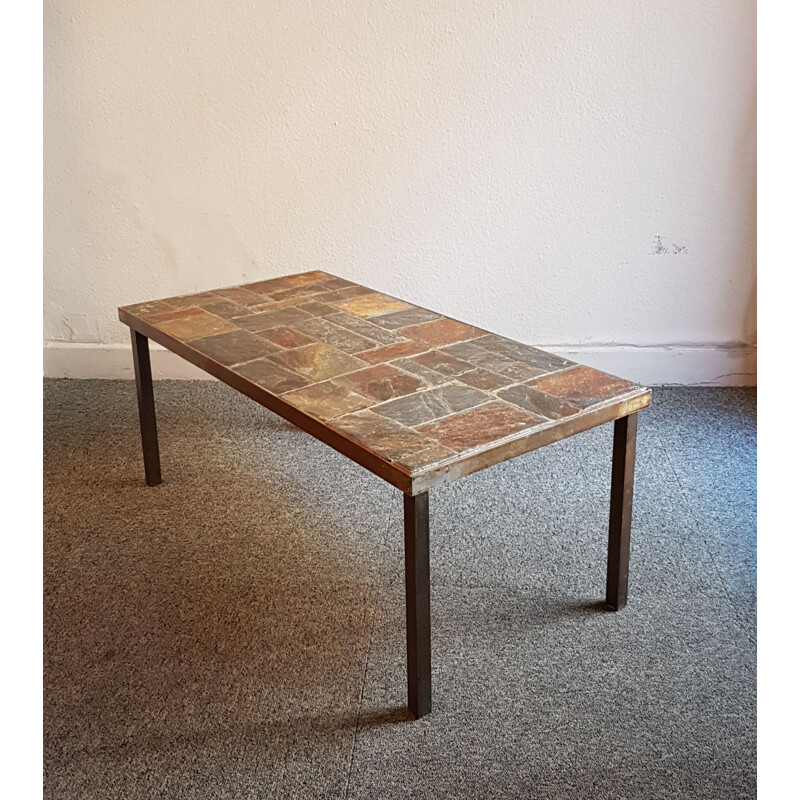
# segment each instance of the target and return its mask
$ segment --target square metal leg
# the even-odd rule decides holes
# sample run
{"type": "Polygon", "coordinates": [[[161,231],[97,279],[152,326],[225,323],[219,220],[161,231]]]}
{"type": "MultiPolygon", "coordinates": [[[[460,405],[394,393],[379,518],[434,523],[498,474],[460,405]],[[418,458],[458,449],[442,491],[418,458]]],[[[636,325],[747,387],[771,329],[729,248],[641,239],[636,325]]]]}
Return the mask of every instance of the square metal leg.
{"type": "Polygon", "coordinates": [[[404,495],[405,566],[407,643],[408,707],[414,718],[419,718],[431,712],[431,666],[430,611],[429,542],[429,513],[428,492],[414,496],[404,495]]]}
{"type": "Polygon", "coordinates": [[[162,482],[156,422],[148,338],[131,328],[131,334],[141,433],[144,461],[146,482],[148,486],[156,486],[162,482]]]}
{"type": "Polygon", "coordinates": [[[615,421],[613,449],[608,556],[606,597],[606,605],[612,610],[617,611],[623,608],[627,602],[630,540],[637,424],[638,415],[635,413],[615,421]]]}

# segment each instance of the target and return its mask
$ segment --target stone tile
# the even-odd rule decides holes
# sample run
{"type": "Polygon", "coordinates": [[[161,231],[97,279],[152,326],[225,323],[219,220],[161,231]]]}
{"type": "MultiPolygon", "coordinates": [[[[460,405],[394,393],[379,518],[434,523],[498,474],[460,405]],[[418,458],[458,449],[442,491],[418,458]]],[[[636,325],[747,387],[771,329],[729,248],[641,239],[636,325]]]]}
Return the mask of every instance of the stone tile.
{"type": "Polygon", "coordinates": [[[235,324],[247,330],[258,332],[277,327],[290,326],[300,322],[312,319],[311,315],[294,307],[286,307],[281,309],[265,311],[245,317],[235,319],[235,324]]]}
{"type": "Polygon", "coordinates": [[[363,361],[326,344],[318,343],[275,354],[269,358],[280,367],[288,369],[306,378],[310,382],[327,380],[336,376],[362,368],[367,365],[363,361]]]}
{"type": "Polygon", "coordinates": [[[474,365],[443,353],[438,350],[431,350],[409,359],[409,361],[440,373],[445,376],[452,378],[473,370],[474,365]]]}
{"type": "MultiPolygon", "coordinates": [[[[249,306],[258,305],[264,302],[264,298],[260,295],[249,291],[240,287],[232,287],[234,288],[223,289],[215,291],[214,294],[234,302],[243,306],[249,306]]],[[[212,300],[209,297],[209,302],[212,300]]]]}
{"type": "Polygon", "coordinates": [[[449,318],[400,329],[402,335],[428,344],[435,347],[472,339],[485,335],[486,331],[449,318]]]}
{"type": "Polygon", "coordinates": [[[191,340],[187,343],[196,350],[208,356],[219,363],[227,366],[263,357],[279,349],[276,345],[246,330],[237,329],[226,333],[191,340]]]}
{"type": "Polygon", "coordinates": [[[424,435],[457,452],[461,452],[487,444],[527,428],[532,428],[546,420],[503,402],[495,401],[485,405],[426,424],[419,426],[418,431],[424,435]]]}
{"type": "Polygon", "coordinates": [[[198,312],[190,315],[164,321],[158,323],[158,328],[171,336],[181,340],[187,340],[232,330],[236,330],[236,326],[225,320],[206,311],[198,310],[198,312]]]}
{"type": "Polygon", "coordinates": [[[468,386],[453,383],[447,385],[420,392],[387,402],[374,407],[374,411],[383,416],[389,417],[406,426],[413,427],[487,402],[492,399],[490,395],[468,386]]]}
{"type": "Polygon", "coordinates": [[[175,309],[184,308],[193,306],[197,306],[205,302],[210,302],[218,298],[214,292],[203,292],[195,294],[178,296],[167,299],[175,309]]]}
{"type": "Polygon", "coordinates": [[[419,473],[431,468],[436,465],[452,459],[457,456],[456,452],[438,444],[435,444],[430,447],[408,455],[403,460],[403,466],[408,468],[413,473],[419,473]]]}
{"type": "Polygon", "coordinates": [[[176,310],[176,306],[171,303],[169,299],[161,299],[159,300],[149,301],[135,304],[124,307],[128,312],[143,319],[147,319],[152,315],[154,315],[176,310]]]}
{"type": "Polygon", "coordinates": [[[391,362],[393,365],[422,379],[427,385],[432,386],[441,385],[452,382],[451,378],[440,373],[410,359],[399,359],[391,362]]]}
{"type": "Polygon", "coordinates": [[[347,353],[355,353],[374,348],[377,343],[347,329],[333,323],[324,318],[312,317],[307,320],[296,323],[292,326],[299,332],[309,336],[319,342],[323,342],[347,353]]]}
{"type": "Polygon", "coordinates": [[[328,276],[323,282],[327,290],[336,290],[356,287],[361,288],[359,285],[345,279],[337,277],[332,277],[328,276]]]}
{"type": "Polygon", "coordinates": [[[322,302],[334,304],[361,296],[375,294],[374,290],[362,286],[355,285],[332,291],[319,295],[316,299],[322,302]]]}
{"type": "Polygon", "coordinates": [[[243,287],[255,293],[271,297],[276,293],[282,292],[288,289],[300,287],[309,284],[328,281],[335,277],[319,271],[312,271],[293,275],[284,276],[268,280],[247,284],[243,287]]]}
{"type": "Polygon", "coordinates": [[[278,327],[268,329],[263,331],[259,331],[257,335],[266,339],[282,348],[289,349],[300,347],[314,342],[314,339],[289,327],[278,327]]]}
{"type": "Polygon", "coordinates": [[[148,315],[147,320],[152,324],[156,324],[168,321],[198,315],[202,315],[203,309],[196,307],[186,307],[175,310],[166,311],[156,314],[148,315]]]}
{"type": "Polygon", "coordinates": [[[337,311],[339,312],[326,317],[330,321],[382,345],[396,344],[406,340],[386,329],[378,326],[369,321],[352,315],[346,312],[337,311]]]}
{"type": "Polygon", "coordinates": [[[304,378],[280,368],[273,363],[264,359],[257,359],[232,368],[232,371],[261,386],[274,394],[281,394],[307,385],[309,381],[304,378]]]}
{"type": "Polygon", "coordinates": [[[412,308],[408,303],[380,293],[371,293],[335,303],[339,307],[357,316],[367,318],[387,314],[391,312],[412,308]]]}
{"type": "Polygon", "coordinates": [[[469,372],[464,373],[458,376],[459,381],[473,387],[488,391],[493,391],[513,383],[514,379],[494,373],[481,368],[477,368],[469,372]]]}
{"type": "Polygon", "coordinates": [[[299,305],[298,308],[314,316],[326,316],[338,313],[338,309],[331,305],[314,300],[299,305]]]}
{"type": "Polygon", "coordinates": [[[418,453],[434,447],[436,443],[417,433],[369,410],[365,410],[337,418],[330,423],[332,427],[347,434],[357,441],[362,442],[371,450],[393,461],[403,462],[418,453]]]}
{"type": "Polygon", "coordinates": [[[374,402],[336,380],[330,380],[320,383],[316,383],[304,388],[284,394],[283,398],[297,408],[324,421],[365,408],[374,402]]]}
{"type": "Polygon", "coordinates": [[[246,307],[225,298],[218,297],[214,299],[200,304],[203,309],[223,318],[224,319],[230,319],[234,317],[243,316],[251,313],[251,307],[246,307]]]}
{"type": "Polygon", "coordinates": [[[585,366],[578,366],[531,381],[529,385],[542,392],[561,399],[581,408],[587,408],[637,389],[637,385],[630,382],[585,366]]]}
{"type": "Polygon", "coordinates": [[[388,364],[379,364],[365,369],[350,373],[340,378],[341,383],[351,387],[364,396],[371,398],[373,402],[380,402],[410,394],[425,386],[423,381],[388,364]]]}
{"type": "Polygon", "coordinates": [[[489,334],[476,340],[476,344],[490,351],[499,353],[514,360],[524,362],[537,369],[543,374],[564,368],[574,364],[574,362],[525,344],[511,340],[496,334],[489,334]]]}
{"type": "Polygon", "coordinates": [[[580,408],[562,399],[546,394],[527,384],[516,384],[497,392],[498,397],[523,409],[545,418],[554,420],[573,415],[580,412],[580,408]]]}
{"type": "Polygon", "coordinates": [[[441,319],[442,315],[436,313],[419,307],[411,307],[404,310],[374,317],[372,321],[376,324],[388,329],[396,329],[441,319]]]}
{"type": "Polygon", "coordinates": [[[420,353],[428,349],[428,347],[418,342],[412,341],[403,341],[397,344],[379,348],[359,353],[359,358],[369,363],[373,364],[391,361],[395,359],[420,353]]]}
{"type": "Polygon", "coordinates": [[[273,300],[280,301],[288,299],[300,298],[304,298],[326,292],[326,289],[323,284],[317,282],[289,288],[282,290],[273,292],[269,295],[273,300]]]}

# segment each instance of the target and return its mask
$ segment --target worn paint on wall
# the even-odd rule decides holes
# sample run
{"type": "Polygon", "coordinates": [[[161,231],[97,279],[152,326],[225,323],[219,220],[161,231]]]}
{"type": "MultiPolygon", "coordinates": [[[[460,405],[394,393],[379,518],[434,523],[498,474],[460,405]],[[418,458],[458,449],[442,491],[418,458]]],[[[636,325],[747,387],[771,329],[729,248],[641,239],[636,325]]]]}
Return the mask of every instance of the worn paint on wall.
{"type": "Polygon", "coordinates": [[[567,0],[480,2],[293,2],[46,0],[46,238],[45,340],[112,344],[126,339],[115,310],[121,304],[312,269],[332,272],[524,341],[544,345],[733,346],[755,340],[754,147],[754,4],[748,0],[724,3],[567,0]]]}

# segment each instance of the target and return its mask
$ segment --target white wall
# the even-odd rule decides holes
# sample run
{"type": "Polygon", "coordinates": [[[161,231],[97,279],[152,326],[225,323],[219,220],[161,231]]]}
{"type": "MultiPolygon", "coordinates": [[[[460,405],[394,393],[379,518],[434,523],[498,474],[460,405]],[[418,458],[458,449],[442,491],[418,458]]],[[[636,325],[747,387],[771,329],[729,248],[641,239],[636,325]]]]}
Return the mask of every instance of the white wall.
{"type": "MultiPolygon", "coordinates": [[[[130,374],[126,329],[115,318],[118,305],[311,269],[323,269],[526,342],[573,354],[588,362],[648,383],[754,383],[755,374],[755,9],[753,0],[542,0],[440,1],[288,0],[46,0],[45,364],[47,374],[110,377],[130,374]]],[[[188,375],[167,353],[155,357],[159,375],[188,375]]]]}

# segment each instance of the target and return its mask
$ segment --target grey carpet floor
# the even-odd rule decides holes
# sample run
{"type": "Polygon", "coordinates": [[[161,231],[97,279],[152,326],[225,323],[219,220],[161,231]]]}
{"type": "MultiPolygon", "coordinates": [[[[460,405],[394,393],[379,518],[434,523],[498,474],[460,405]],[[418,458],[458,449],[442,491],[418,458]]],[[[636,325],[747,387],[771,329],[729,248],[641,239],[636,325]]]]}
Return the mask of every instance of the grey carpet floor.
{"type": "Polygon", "coordinates": [[[656,390],[652,407],[640,415],[629,606],[618,614],[602,612],[612,426],[604,426],[431,492],[431,543],[434,712],[416,722],[406,715],[401,493],[239,394],[216,382],[159,382],[155,388],[165,484],[148,489],[143,482],[134,386],[126,381],[45,381],[45,795],[48,799],[157,798],[744,798],[755,797],[755,391],[735,389],[656,390]]]}

